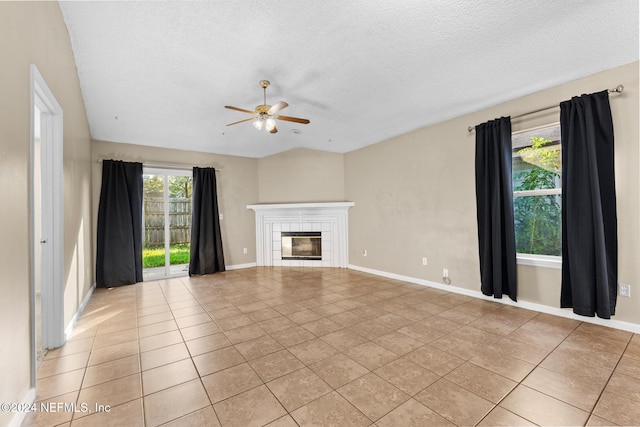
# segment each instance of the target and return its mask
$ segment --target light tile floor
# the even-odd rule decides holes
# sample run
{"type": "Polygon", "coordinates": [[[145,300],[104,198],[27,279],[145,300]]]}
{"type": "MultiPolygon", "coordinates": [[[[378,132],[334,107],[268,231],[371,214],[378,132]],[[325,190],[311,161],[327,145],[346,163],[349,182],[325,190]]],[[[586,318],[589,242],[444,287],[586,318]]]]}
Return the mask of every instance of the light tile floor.
{"type": "Polygon", "coordinates": [[[58,404],[58,411],[30,413],[23,425],[48,426],[261,426],[331,425],[335,426],[524,425],[640,425],[640,335],[607,328],[344,269],[251,268],[195,278],[176,278],[96,291],[66,346],[48,352],[38,371],[37,401],[58,404]]]}

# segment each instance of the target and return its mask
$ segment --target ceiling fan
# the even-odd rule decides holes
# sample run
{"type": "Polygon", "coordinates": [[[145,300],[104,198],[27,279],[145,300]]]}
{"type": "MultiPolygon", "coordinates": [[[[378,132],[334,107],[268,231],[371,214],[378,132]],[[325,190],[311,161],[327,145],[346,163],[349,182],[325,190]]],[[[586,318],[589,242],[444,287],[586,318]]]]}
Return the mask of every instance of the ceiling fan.
{"type": "Polygon", "coordinates": [[[266,90],[270,83],[268,80],[261,80],[259,85],[263,88],[264,96],[264,104],[256,106],[254,111],[253,111],[231,106],[225,106],[225,108],[251,114],[253,117],[227,124],[229,126],[253,120],[253,125],[260,131],[264,126],[266,130],[271,133],[277,133],[276,120],[288,121],[303,124],[307,124],[311,122],[307,119],[306,119],[280,115],[276,113],[289,106],[286,102],[281,101],[272,106],[268,105],[266,101],[266,90]]]}

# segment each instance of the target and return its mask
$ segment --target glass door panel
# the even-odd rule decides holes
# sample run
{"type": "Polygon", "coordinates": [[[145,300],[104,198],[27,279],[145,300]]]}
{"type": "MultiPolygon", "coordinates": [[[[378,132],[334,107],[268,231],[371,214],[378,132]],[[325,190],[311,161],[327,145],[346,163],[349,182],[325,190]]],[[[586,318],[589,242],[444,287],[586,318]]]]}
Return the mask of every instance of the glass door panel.
{"type": "Polygon", "coordinates": [[[170,246],[170,275],[176,275],[187,274],[190,255],[190,242],[192,211],[192,176],[184,176],[168,175],[168,202],[169,210],[168,215],[169,223],[168,227],[169,231],[168,242],[170,246]]]}
{"type": "Polygon", "coordinates": [[[143,228],[144,232],[143,237],[143,276],[144,280],[151,280],[166,277],[165,233],[165,202],[164,197],[165,177],[161,175],[147,174],[143,174],[143,228]]]}
{"type": "Polygon", "coordinates": [[[143,276],[145,280],[151,280],[188,274],[188,268],[190,251],[192,178],[190,171],[152,168],[145,168],[144,180],[143,225],[144,230],[143,253],[143,276]]]}

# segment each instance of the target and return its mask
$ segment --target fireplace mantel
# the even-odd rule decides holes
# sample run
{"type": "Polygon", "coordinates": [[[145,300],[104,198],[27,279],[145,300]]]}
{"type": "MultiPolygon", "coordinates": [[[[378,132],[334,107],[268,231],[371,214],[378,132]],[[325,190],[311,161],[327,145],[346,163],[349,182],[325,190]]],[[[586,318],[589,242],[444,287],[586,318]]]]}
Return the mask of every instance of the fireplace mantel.
{"type": "Polygon", "coordinates": [[[254,204],[246,207],[256,212],[256,261],[258,266],[339,267],[344,268],[348,267],[348,209],[353,206],[354,202],[317,202],[309,203],[254,204]],[[281,247],[281,235],[282,231],[322,231],[322,260],[282,260],[281,247]]]}

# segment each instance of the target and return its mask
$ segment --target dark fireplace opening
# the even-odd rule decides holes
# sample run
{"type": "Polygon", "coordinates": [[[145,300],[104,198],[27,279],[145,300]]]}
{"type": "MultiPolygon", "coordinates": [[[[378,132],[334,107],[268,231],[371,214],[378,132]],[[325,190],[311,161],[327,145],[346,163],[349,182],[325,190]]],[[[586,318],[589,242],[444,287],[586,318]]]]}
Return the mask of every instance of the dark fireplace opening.
{"type": "Polygon", "coordinates": [[[322,260],[321,236],[321,232],[282,232],[281,234],[282,260],[322,260]]]}

